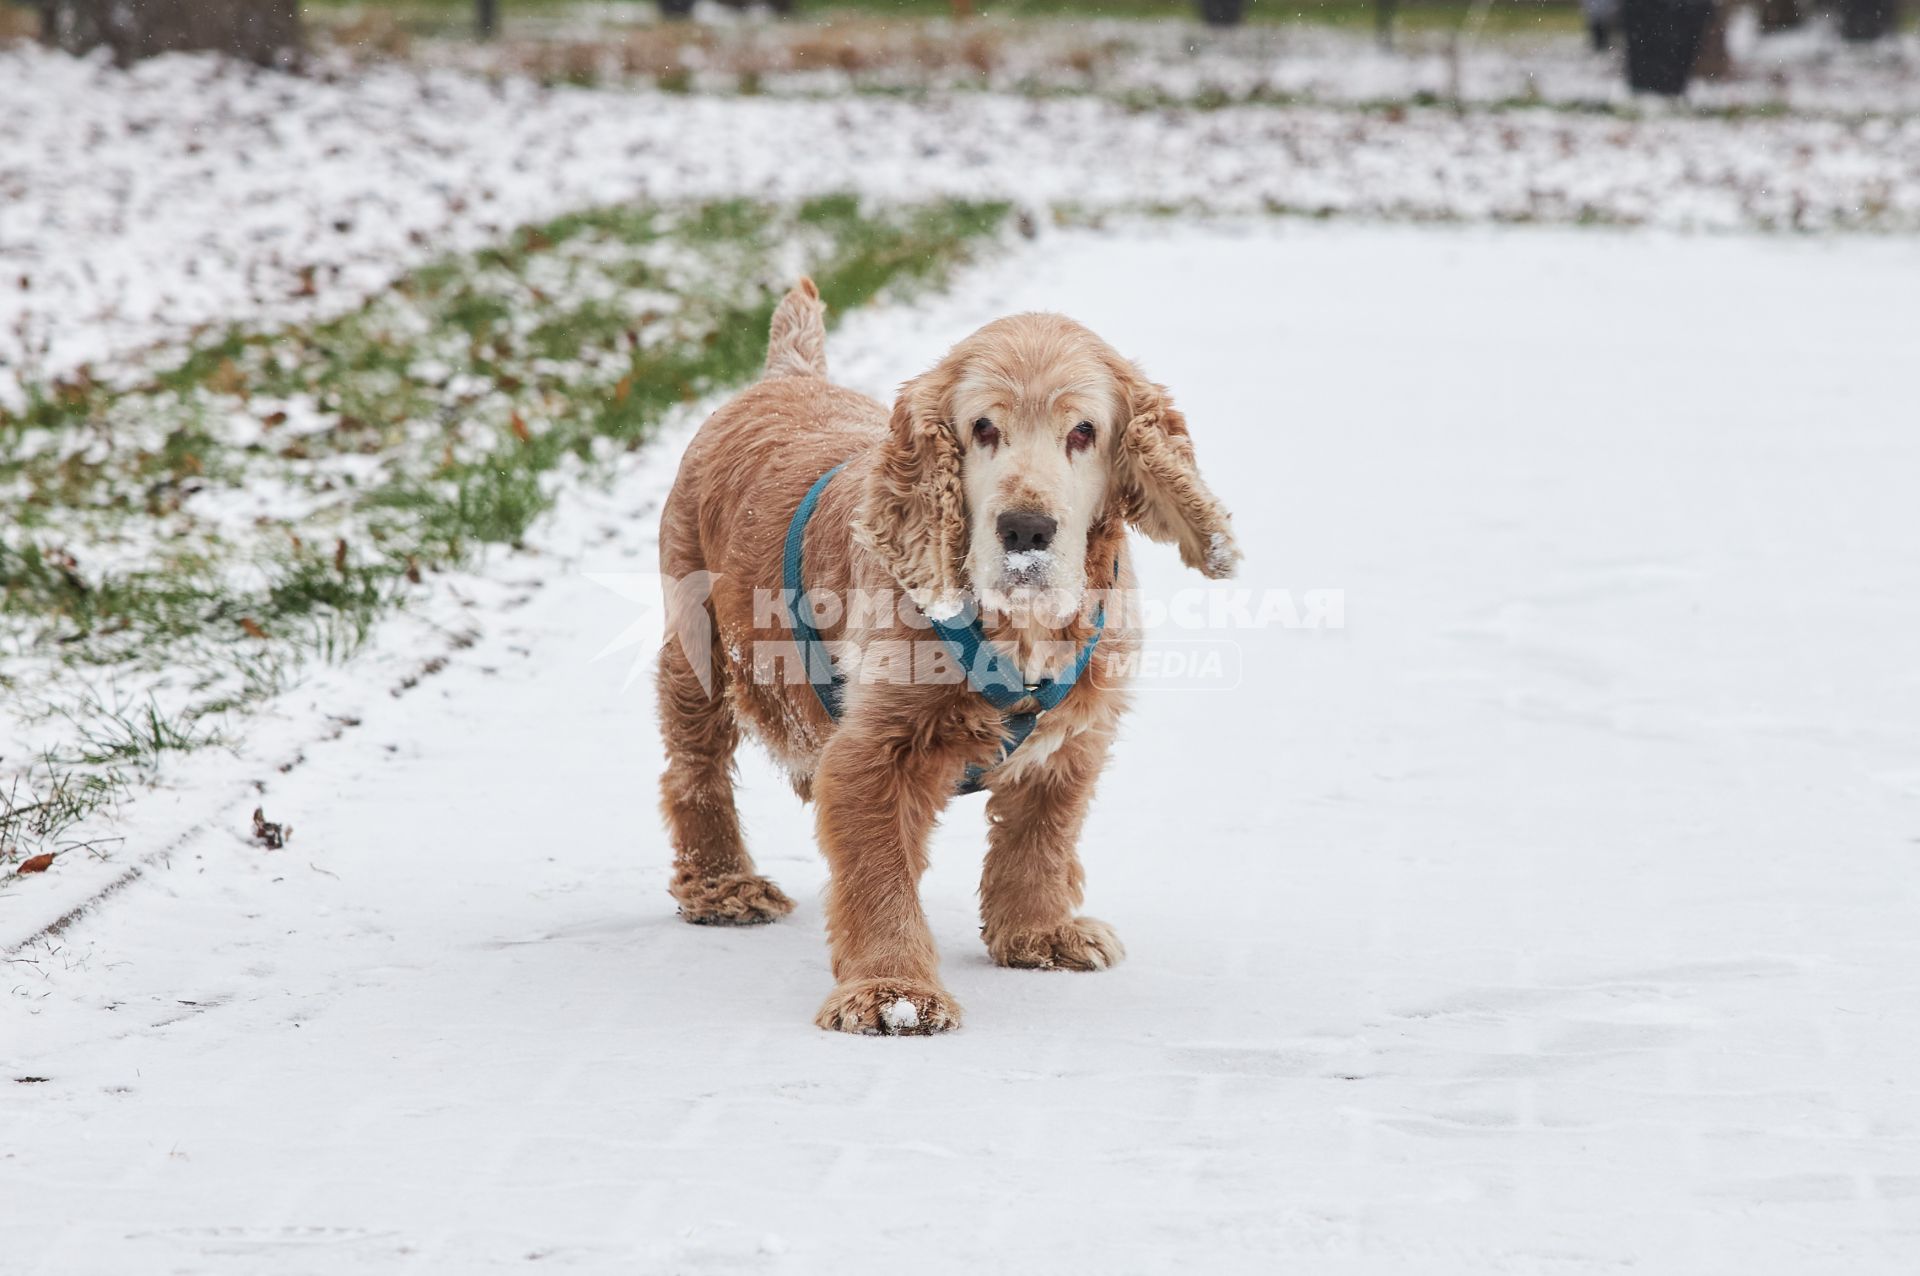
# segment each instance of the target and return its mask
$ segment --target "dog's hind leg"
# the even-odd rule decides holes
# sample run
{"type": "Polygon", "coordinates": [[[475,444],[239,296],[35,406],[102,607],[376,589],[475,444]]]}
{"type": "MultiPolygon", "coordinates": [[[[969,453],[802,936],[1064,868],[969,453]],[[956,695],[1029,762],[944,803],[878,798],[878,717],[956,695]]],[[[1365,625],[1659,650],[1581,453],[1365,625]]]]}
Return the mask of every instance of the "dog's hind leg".
{"type": "Polygon", "coordinates": [[[669,888],[685,920],[697,924],[743,925],[769,922],[792,911],[794,904],[775,884],[758,874],[744,844],[734,799],[732,766],[739,733],[725,690],[726,671],[717,651],[708,654],[706,679],[699,678],[679,637],[670,633],[662,652],[657,678],[659,709],[668,764],[662,778],[662,805],[674,852],[674,872],[669,888]]]}

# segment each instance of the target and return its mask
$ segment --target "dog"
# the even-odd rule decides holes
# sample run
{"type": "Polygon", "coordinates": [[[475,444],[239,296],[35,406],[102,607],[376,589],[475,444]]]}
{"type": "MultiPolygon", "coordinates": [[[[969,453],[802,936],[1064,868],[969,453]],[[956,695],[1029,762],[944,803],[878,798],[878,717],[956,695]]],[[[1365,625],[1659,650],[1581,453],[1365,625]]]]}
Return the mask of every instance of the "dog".
{"type": "Polygon", "coordinates": [[[817,836],[831,869],[824,906],[835,986],[815,1018],[821,1028],[868,1034],[934,1033],[958,1027],[962,1009],[939,981],[938,955],[917,894],[935,821],[957,790],[986,789],[989,843],[980,890],[983,940],[994,962],[1010,967],[1091,971],[1115,965],[1125,951],[1110,925],[1076,913],[1084,894],[1076,841],[1124,711],[1126,671],[1140,643],[1136,618],[1120,602],[1133,587],[1126,530],[1177,545],[1183,561],[1212,579],[1230,576],[1240,557],[1227,512],[1201,479],[1187,425],[1168,393],[1086,328],[1058,314],[1015,314],[979,329],[885,405],[827,380],[825,310],[814,282],[803,277],[773,311],[764,376],[707,419],[688,446],[660,520],[669,627],[656,678],[666,758],[661,802],[675,858],[669,891],[692,924],[765,924],[791,912],[794,903],[756,868],[744,843],[732,791],[732,759],[743,732],[763,743],[816,812],[817,836]]]}

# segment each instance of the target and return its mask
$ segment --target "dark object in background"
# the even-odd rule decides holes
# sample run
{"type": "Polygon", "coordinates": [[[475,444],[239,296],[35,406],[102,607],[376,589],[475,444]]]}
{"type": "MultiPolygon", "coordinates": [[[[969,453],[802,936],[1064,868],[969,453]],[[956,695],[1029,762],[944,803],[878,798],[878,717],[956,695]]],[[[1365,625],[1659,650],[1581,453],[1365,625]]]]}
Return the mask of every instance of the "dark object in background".
{"type": "Polygon", "coordinates": [[[1245,0],[1199,0],[1199,8],[1202,19],[1207,25],[1219,27],[1229,27],[1238,25],[1244,16],[1245,0]]]}
{"type": "Polygon", "coordinates": [[[661,17],[667,19],[685,19],[691,16],[694,5],[694,0],[658,0],[658,6],[661,17]]]}
{"type": "Polygon", "coordinates": [[[1896,25],[1898,6],[1897,0],[1842,0],[1840,7],[1841,19],[1841,35],[1846,41],[1867,42],[1878,40],[1892,33],[1896,25]]]}
{"type": "Polygon", "coordinates": [[[483,39],[491,39],[497,34],[499,25],[498,14],[498,0],[476,0],[476,26],[479,37],[483,39]]]}
{"type": "Polygon", "coordinates": [[[75,54],[107,46],[120,66],[165,52],[210,50],[231,54],[268,67],[288,67],[300,62],[306,46],[299,18],[299,0],[40,0],[43,41],[75,54]]]}
{"type": "Polygon", "coordinates": [[[1620,0],[1580,0],[1580,7],[1586,20],[1592,49],[1597,53],[1605,52],[1612,46],[1614,36],[1620,21],[1620,0]]]}
{"type": "Polygon", "coordinates": [[[1698,0],[1622,0],[1621,25],[1625,37],[1627,78],[1633,90],[1675,96],[1684,93],[1714,6],[1698,0]]]}
{"type": "Polygon", "coordinates": [[[1692,77],[1701,80],[1724,80],[1732,77],[1733,65],[1727,42],[1727,24],[1733,8],[1732,3],[1724,1],[1709,6],[1709,17],[1702,31],[1697,53],[1692,68],[1692,77]]]}
{"type": "Polygon", "coordinates": [[[1382,49],[1391,49],[1393,45],[1393,27],[1395,15],[1397,11],[1397,0],[1376,0],[1375,29],[1377,42],[1382,49]]]}
{"type": "Polygon", "coordinates": [[[1760,0],[1759,9],[1760,30],[1765,34],[1799,28],[1805,23],[1805,14],[1798,0],[1760,0]]]}

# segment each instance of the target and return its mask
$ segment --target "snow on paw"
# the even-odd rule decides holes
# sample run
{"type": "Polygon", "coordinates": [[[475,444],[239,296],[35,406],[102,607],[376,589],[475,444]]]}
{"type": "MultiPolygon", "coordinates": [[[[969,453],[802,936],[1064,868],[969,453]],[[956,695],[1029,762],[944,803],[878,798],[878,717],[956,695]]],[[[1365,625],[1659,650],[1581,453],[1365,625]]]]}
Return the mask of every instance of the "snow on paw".
{"type": "Polygon", "coordinates": [[[1125,949],[1113,928],[1106,923],[1090,917],[1079,917],[1057,926],[987,935],[987,943],[991,956],[1000,965],[1017,968],[1038,969],[1100,970],[1116,965],[1125,957],[1125,949]]]}
{"type": "Polygon", "coordinates": [[[682,919],[700,925],[751,925],[768,923],[793,911],[794,902],[768,879],[749,872],[702,878],[677,875],[669,890],[679,904],[682,919]]]}
{"type": "Polygon", "coordinates": [[[907,979],[876,978],[849,981],[837,986],[816,1015],[816,1024],[824,1029],[869,1035],[926,1035],[950,1030],[960,1025],[961,1011],[957,1002],[936,984],[907,979]]]}

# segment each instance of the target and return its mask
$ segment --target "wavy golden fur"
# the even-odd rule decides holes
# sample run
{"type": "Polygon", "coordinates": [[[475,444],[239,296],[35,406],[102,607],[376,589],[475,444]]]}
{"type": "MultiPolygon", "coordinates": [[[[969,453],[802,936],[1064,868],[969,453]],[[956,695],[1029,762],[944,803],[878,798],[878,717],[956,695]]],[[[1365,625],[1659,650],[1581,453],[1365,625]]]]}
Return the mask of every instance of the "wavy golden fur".
{"type": "MultiPolygon", "coordinates": [[[[823,1027],[859,1032],[934,1032],[958,1026],[961,1009],[939,983],[938,958],[917,895],[931,829],[968,767],[992,765],[1002,744],[1001,715],[960,679],[919,676],[931,639],[919,608],[941,614],[971,598],[981,603],[988,636],[1031,680],[1060,672],[1091,632],[1095,591],[1132,585],[1125,529],[1178,545],[1184,561],[1213,577],[1229,575],[1238,559],[1228,514],[1200,479],[1187,426],[1166,392],[1084,327],[1056,314],[1015,315],[982,328],[901,389],[893,410],[826,380],[824,309],[812,281],[802,279],[775,310],[764,377],[713,415],[690,444],[661,518],[661,569],[669,581],[669,631],[657,677],[667,761],[661,799],[676,858],[670,890],[690,923],[765,923],[792,911],[792,901],[756,870],[743,842],[732,794],[732,757],[743,730],[766,746],[817,811],[817,834],[831,871],[826,916],[835,987],[815,1019],[823,1027]],[[808,594],[840,600],[908,594],[911,604],[819,614],[821,636],[852,672],[837,726],[804,679],[779,598],[785,534],[803,495],[825,471],[845,461],[808,524],[804,542],[808,594]]],[[[1139,644],[1126,609],[1111,605],[1094,664],[1012,757],[987,772],[989,843],[980,891],[985,946],[1000,965],[1051,969],[1100,970],[1124,954],[1111,927],[1076,913],[1083,893],[1077,838],[1126,701],[1118,670],[1139,644]]]]}

